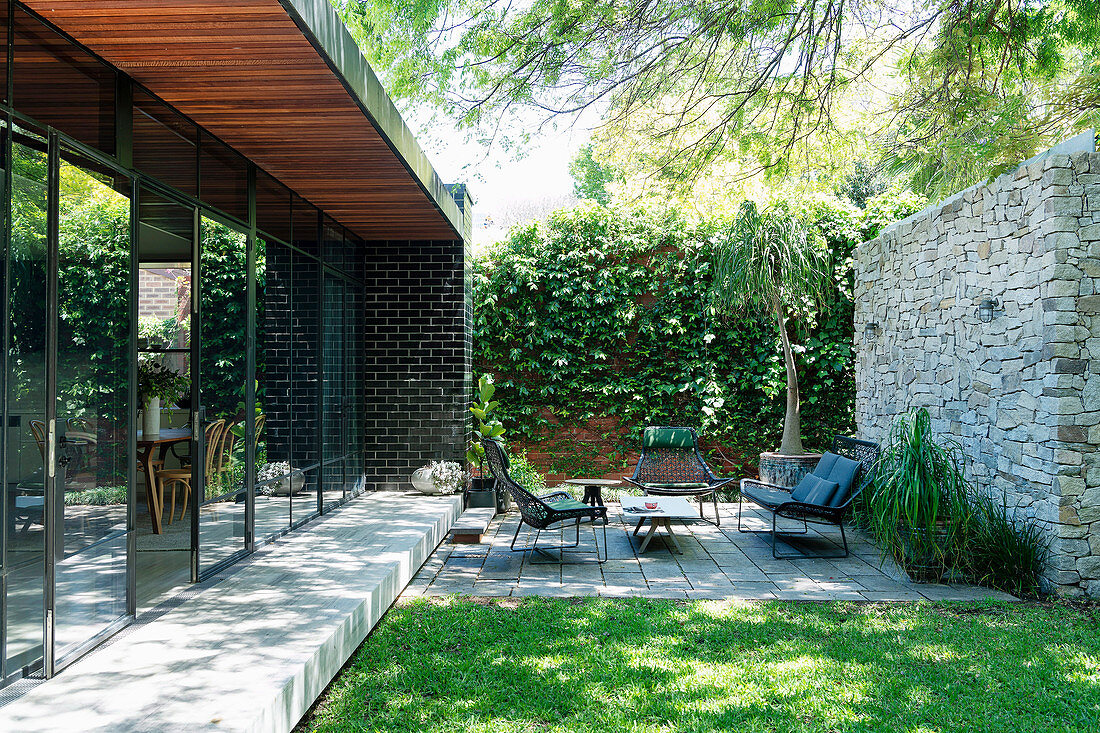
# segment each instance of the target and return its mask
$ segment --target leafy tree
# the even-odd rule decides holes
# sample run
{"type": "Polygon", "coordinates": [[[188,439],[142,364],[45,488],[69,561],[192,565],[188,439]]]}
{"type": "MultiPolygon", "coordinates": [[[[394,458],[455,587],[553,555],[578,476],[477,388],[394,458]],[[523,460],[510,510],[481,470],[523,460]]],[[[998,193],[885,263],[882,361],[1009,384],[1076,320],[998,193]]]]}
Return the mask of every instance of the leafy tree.
{"type": "Polygon", "coordinates": [[[787,390],[782,439],[779,452],[786,455],[804,454],[801,437],[799,384],[796,365],[788,331],[788,322],[794,314],[821,301],[826,287],[827,263],[821,238],[794,215],[777,207],[760,211],[754,203],[745,201],[732,225],[728,236],[719,240],[714,252],[715,274],[711,287],[712,302],[725,311],[749,310],[768,313],[776,319],[786,372],[787,390]]]}
{"type": "MultiPolygon", "coordinates": [[[[645,152],[651,170],[688,185],[717,161],[742,160],[744,177],[761,170],[784,176],[798,157],[809,165],[868,130],[893,172],[908,175],[922,193],[942,193],[998,173],[1068,134],[1096,124],[1100,114],[1100,5],[1094,0],[919,0],[899,6],[886,0],[850,3],[839,0],[699,0],[626,0],[622,2],[539,0],[516,4],[499,0],[421,0],[409,4],[388,0],[333,0],[396,97],[426,103],[473,129],[495,137],[508,114],[529,124],[530,110],[552,117],[594,109],[609,123],[644,132],[652,143],[645,152]]],[[[516,126],[521,139],[531,125],[516,126]]]]}
{"type": "Polygon", "coordinates": [[[580,149],[576,157],[571,161],[569,169],[574,179],[574,193],[580,199],[592,200],[602,205],[607,205],[611,199],[611,195],[607,189],[608,184],[613,183],[620,180],[620,175],[612,168],[595,159],[593,152],[593,145],[589,144],[580,149]]]}

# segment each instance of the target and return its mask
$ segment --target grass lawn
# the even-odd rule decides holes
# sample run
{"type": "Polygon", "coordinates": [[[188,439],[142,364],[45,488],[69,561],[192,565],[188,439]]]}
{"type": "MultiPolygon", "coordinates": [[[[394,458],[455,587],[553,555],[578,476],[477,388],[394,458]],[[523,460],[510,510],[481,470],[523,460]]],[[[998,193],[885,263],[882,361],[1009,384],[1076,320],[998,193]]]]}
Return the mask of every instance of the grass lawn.
{"type": "Polygon", "coordinates": [[[783,603],[739,604],[631,599],[531,599],[490,602],[456,599],[417,600],[393,607],[300,727],[310,731],[413,731],[420,733],[467,731],[823,731],[1100,731],[1100,608],[1022,604],[911,604],[783,603]]]}

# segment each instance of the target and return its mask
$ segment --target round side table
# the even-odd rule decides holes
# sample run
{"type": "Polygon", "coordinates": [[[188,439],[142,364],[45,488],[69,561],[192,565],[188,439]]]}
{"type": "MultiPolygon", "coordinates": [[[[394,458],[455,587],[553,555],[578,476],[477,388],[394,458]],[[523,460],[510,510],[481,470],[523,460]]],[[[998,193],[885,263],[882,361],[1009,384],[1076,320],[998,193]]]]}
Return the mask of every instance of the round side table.
{"type": "Polygon", "coordinates": [[[608,486],[618,486],[622,484],[622,480],[617,480],[598,478],[576,478],[572,479],[567,479],[563,482],[574,485],[579,485],[584,487],[583,503],[593,506],[604,506],[604,502],[602,496],[602,487],[608,486]]]}

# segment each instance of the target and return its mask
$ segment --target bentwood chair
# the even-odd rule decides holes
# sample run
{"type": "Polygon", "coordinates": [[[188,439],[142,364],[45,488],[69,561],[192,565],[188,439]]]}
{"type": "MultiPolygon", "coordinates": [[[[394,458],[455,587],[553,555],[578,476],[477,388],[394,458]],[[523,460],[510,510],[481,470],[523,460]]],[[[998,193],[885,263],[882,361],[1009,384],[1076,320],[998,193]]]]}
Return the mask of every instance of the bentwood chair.
{"type": "Polygon", "coordinates": [[[606,528],[607,520],[607,508],[602,506],[590,506],[574,499],[566,492],[560,491],[540,496],[531,493],[509,475],[510,463],[506,452],[500,442],[490,439],[483,439],[487,464],[496,483],[507,490],[520,511],[521,520],[518,524],[510,545],[510,550],[514,552],[525,552],[529,549],[534,552],[550,558],[550,562],[563,563],[565,551],[579,547],[581,519],[592,520],[593,534],[596,546],[596,561],[601,564],[607,560],[606,528]],[[557,525],[564,527],[565,522],[573,522],[576,527],[576,535],[572,544],[564,544],[564,530],[562,544],[553,546],[539,546],[538,541],[542,531],[553,528],[557,525]],[[526,524],[537,531],[530,547],[516,548],[516,543],[521,527],[526,524]],[[596,536],[595,523],[596,518],[601,519],[602,541],[596,536]],[[557,558],[550,554],[549,550],[558,550],[557,558]]]}
{"type": "MultiPolygon", "coordinates": [[[[156,480],[157,492],[161,507],[164,507],[164,495],[166,490],[171,488],[171,505],[167,524],[171,524],[174,518],[174,509],[176,501],[176,486],[179,485],[183,491],[183,498],[180,519],[184,518],[192,491],[191,481],[192,476],[190,467],[177,469],[160,470],[156,471],[156,480]]],[[[204,430],[205,459],[204,464],[204,476],[208,487],[215,478],[217,462],[221,447],[222,438],[225,431],[225,419],[219,419],[208,424],[204,430]]]]}
{"type": "MultiPolygon", "coordinates": [[[[643,434],[641,457],[632,475],[623,479],[642,489],[646,495],[665,496],[693,496],[699,499],[700,518],[704,518],[703,503],[709,497],[713,506],[715,516],[714,525],[720,525],[716,490],[732,482],[733,478],[718,478],[699,453],[697,432],[691,427],[661,427],[651,426],[646,428],[643,434]]],[[[636,532],[644,520],[640,520],[636,532]]]]}
{"type": "Polygon", "coordinates": [[[872,479],[879,452],[877,443],[835,435],[831,451],[824,454],[814,469],[792,490],[772,485],[756,479],[742,479],[740,486],[741,497],[771,513],[771,530],[742,529],[740,510],[738,514],[738,531],[744,532],[770,534],[773,558],[780,559],[811,557],[800,553],[779,553],[777,549],[777,519],[782,518],[802,520],[803,531],[785,532],[781,534],[802,535],[809,533],[807,523],[835,525],[840,529],[843,550],[841,554],[811,555],[815,558],[841,558],[850,555],[843,523],[855,500],[872,479]]]}

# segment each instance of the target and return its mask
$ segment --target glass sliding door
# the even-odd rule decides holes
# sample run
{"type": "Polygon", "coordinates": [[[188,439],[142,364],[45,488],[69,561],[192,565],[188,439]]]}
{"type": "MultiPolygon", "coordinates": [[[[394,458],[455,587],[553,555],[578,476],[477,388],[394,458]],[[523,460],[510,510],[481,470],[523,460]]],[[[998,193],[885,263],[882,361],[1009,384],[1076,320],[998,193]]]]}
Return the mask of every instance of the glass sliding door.
{"type": "Polygon", "coordinates": [[[200,414],[207,438],[204,448],[205,473],[198,510],[200,574],[247,549],[249,515],[252,504],[246,485],[246,460],[249,451],[246,440],[246,360],[248,313],[248,286],[247,236],[244,232],[203,215],[200,222],[199,279],[199,366],[198,373],[200,414]]]}
{"type": "Polygon", "coordinates": [[[280,243],[260,240],[257,244],[255,258],[256,310],[256,459],[255,533],[258,539],[272,536],[287,530],[292,522],[291,497],[303,488],[303,475],[293,470],[289,448],[292,437],[290,421],[290,404],[292,349],[290,310],[290,268],[291,250],[280,243]]]}
{"type": "Polygon", "coordinates": [[[11,139],[12,154],[10,176],[11,198],[8,262],[5,273],[8,329],[5,412],[5,485],[2,534],[3,626],[3,680],[40,666],[43,654],[45,559],[45,469],[46,371],[47,192],[48,164],[46,137],[16,126],[11,139]]]}
{"type": "Polygon", "coordinates": [[[61,146],[58,176],[58,221],[55,400],[52,420],[47,427],[47,458],[54,453],[54,465],[46,468],[52,475],[57,538],[54,550],[54,626],[56,654],[59,658],[127,616],[127,552],[130,486],[133,458],[130,454],[131,238],[130,179],[72,148],[61,146]]]}
{"type": "Polygon", "coordinates": [[[322,414],[323,454],[322,472],[324,508],[328,509],[345,498],[344,457],[346,450],[347,411],[346,366],[346,334],[345,311],[346,285],[344,280],[326,272],[324,281],[323,372],[323,410],[322,414]]]}
{"type": "MultiPolygon", "coordinates": [[[[181,381],[181,393],[175,401],[161,400],[156,417],[160,428],[154,436],[141,429],[136,433],[137,465],[135,508],[137,605],[139,612],[154,605],[160,598],[190,580],[198,572],[194,557],[192,513],[195,500],[193,471],[189,470],[199,452],[193,431],[192,338],[193,261],[196,235],[196,208],[142,186],[139,192],[138,215],[137,357],[139,365],[170,371],[181,381]]],[[[143,429],[145,405],[140,405],[143,429]]]]}

